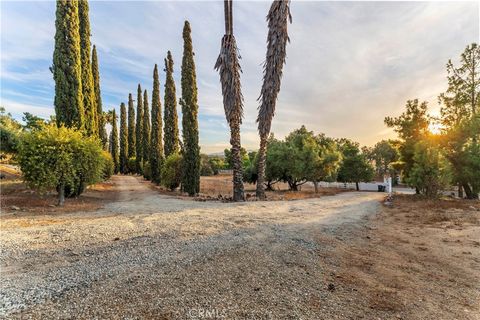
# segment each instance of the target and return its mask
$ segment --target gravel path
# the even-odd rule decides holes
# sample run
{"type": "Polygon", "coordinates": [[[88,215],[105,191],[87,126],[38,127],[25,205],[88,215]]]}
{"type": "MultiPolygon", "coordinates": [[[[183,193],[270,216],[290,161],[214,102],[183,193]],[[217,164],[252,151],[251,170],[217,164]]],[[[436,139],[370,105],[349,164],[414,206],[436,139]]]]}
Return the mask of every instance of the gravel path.
{"type": "Polygon", "coordinates": [[[230,203],[186,201],[158,194],[139,178],[128,176],[115,176],[114,180],[120,199],[95,212],[47,216],[2,218],[0,241],[1,290],[0,297],[0,317],[11,318],[57,319],[74,318],[130,319],[143,318],[176,319],[200,318],[208,314],[231,319],[319,318],[318,310],[306,307],[309,297],[326,295],[320,265],[320,248],[316,239],[324,233],[347,238],[349,229],[362,224],[366,216],[377,212],[382,194],[349,192],[334,196],[299,201],[230,203]]]}

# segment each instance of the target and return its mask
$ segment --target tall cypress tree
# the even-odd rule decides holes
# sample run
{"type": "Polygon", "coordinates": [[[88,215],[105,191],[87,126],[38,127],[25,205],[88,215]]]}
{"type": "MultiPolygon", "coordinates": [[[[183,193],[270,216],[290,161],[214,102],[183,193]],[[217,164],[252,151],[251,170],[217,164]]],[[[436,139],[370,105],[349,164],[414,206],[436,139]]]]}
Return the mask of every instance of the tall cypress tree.
{"type": "Polygon", "coordinates": [[[95,99],[96,109],[97,122],[98,126],[98,135],[101,141],[104,148],[106,148],[107,144],[107,134],[105,126],[105,119],[103,114],[101,94],[100,85],[100,81],[98,61],[97,53],[95,44],[93,45],[92,58],[92,69],[94,88],[95,99]]]}
{"type": "Polygon", "coordinates": [[[196,75],[190,25],[186,20],[183,31],[184,49],[181,70],[181,81],[182,97],[180,101],[183,115],[182,119],[183,143],[184,150],[183,159],[183,176],[182,187],[185,192],[192,196],[198,193],[200,189],[200,154],[198,124],[198,111],[197,92],[196,75]]]}
{"type": "Polygon", "coordinates": [[[136,165],[137,173],[141,173],[141,166],[143,155],[142,146],[143,148],[143,108],[144,108],[142,96],[142,91],[141,86],[142,85],[138,84],[137,94],[137,98],[136,133],[136,165]]]}
{"type": "Polygon", "coordinates": [[[91,48],[90,36],[91,34],[89,18],[89,6],[87,0],[78,0],[79,24],[80,41],[81,57],[82,88],[83,96],[83,102],[85,117],[84,126],[87,134],[98,136],[97,111],[96,101],[95,98],[94,83],[90,58],[91,48]]]}
{"type": "Polygon", "coordinates": [[[111,139],[109,148],[113,159],[115,171],[115,173],[118,173],[120,169],[119,162],[118,138],[117,119],[115,109],[113,109],[112,116],[112,124],[111,139]]]}
{"type": "Polygon", "coordinates": [[[144,106],[143,113],[143,122],[142,120],[143,128],[142,137],[143,139],[142,144],[143,144],[142,148],[143,154],[143,163],[147,162],[149,160],[150,154],[150,136],[151,134],[150,129],[150,114],[148,100],[147,90],[145,90],[144,93],[143,102],[144,106]]]}
{"type": "Polygon", "coordinates": [[[178,137],[178,120],[176,100],[176,91],[175,84],[173,76],[173,59],[170,51],[168,51],[165,61],[166,80],[165,85],[164,112],[164,141],[165,157],[168,157],[170,154],[178,152],[179,148],[178,137]]]}
{"type": "Polygon", "coordinates": [[[119,171],[124,174],[128,172],[128,140],[127,117],[126,106],[122,101],[120,108],[120,143],[119,166],[119,171]]]}
{"type": "Polygon", "coordinates": [[[151,117],[151,147],[150,164],[152,179],[152,181],[156,183],[160,183],[160,179],[161,167],[163,164],[163,151],[162,128],[161,106],[160,97],[160,87],[157,64],[155,64],[153,78],[152,106],[151,117]]]}
{"type": "Polygon", "coordinates": [[[55,45],[53,57],[53,64],[51,69],[55,83],[55,97],[54,102],[57,125],[64,125],[68,127],[83,128],[84,113],[81,74],[81,63],[80,44],[79,23],[78,6],[76,2],[65,0],[59,0],[56,4],[56,22],[55,45]]]}
{"type": "Polygon", "coordinates": [[[128,158],[135,157],[136,150],[135,125],[135,110],[133,102],[132,94],[130,92],[129,96],[128,107],[128,158]]]}

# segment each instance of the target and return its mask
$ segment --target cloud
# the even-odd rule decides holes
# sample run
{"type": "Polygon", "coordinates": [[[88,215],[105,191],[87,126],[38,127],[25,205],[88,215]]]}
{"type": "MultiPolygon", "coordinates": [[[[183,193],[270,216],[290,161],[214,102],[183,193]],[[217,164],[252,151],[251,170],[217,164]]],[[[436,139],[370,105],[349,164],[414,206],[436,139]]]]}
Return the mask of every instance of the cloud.
{"type": "MultiPolygon", "coordinates": [[[[434,113],[438,108],[435,97],[445,89],[445,64],[449,58],[456,58],[467,44],[479,40],[479,4],[473,2],[330,2],[293,1],[291,7],[293,22],[289,27],[291,41],[287,49],[288,57],[272,129],[279,138],[303,124],[312,130],[332,136],[353,138],[363,144],[371,145],[380,139],[394,136],[383,124],[384,116],[401,114],[407,99],[417,98],[429,101],[434,113]]],[[[219,77],[213,68],[219,50],[224,28],[222,2],[151,1],[90,1],[92,36],[92,43],[96,43],[99,57],[104,108],[118,108],[121,101],[126,101],[129,92],[135,93],[138,83],[151,94],[153,65],[157,63],[161,72],[166,51],[171,49],[175,63],[175,76],[178,98],[181,94],[180,79],[183,22],[187,19],[191,22],[199,95],[199,123],[202,151],[215,152],[229,146],[229,131],[224,117],[219,77]]],[[[7,109],[23,110],[32,105],[31,112],[53,110],[54,82],[48,69],[52,60],[55,12],[55,2],[2,2],[1,65],[1,96],[7,109]]],[[[262,63],[265,58],[267,27],[265,19],[270,3],[266,1],[237,1],[234,5],[234,29],[241,55],[243,93],[245,98],[242,143],[248,149],[259,148],[255,121],[262,78],[262,63]]],[[[160,72],[161,92],[163,97],[164,73],[160,72]]]]}

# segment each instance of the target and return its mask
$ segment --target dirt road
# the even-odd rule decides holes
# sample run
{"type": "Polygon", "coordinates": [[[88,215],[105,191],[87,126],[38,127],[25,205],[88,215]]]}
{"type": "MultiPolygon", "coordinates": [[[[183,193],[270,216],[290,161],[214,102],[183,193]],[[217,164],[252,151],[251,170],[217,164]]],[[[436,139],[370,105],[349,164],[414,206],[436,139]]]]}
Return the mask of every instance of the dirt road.
{"type": "Polygon", "coordinates": [[[379,205],[380,195],[375,193],[344,193],[333,197],[287,202],[251,202],[241,204],[187,201],[160,195],[149,187],[148,183],[131,176],[118,176],[113,178],[119,193],[119,200],[106,206],[97,212],[3,219],[1,238],[1,264],[2,268],[1,315],[11,317],[62,318],[74,315],[85,317],[115,318],[121,315],[129,317],[163,316],[185,318],[204,309],[226,314],[228,318],[240,315],[314,315],[310,310],[304,310],[302,301],[312,288],[307,288],[305,280],[322,281],[306,274],[299,275],[290,271],[315,262],[317,245],[312,237],[323,232],[335,232],[345,224],[357,224],[365,215],[375,213],[379,205]]]}

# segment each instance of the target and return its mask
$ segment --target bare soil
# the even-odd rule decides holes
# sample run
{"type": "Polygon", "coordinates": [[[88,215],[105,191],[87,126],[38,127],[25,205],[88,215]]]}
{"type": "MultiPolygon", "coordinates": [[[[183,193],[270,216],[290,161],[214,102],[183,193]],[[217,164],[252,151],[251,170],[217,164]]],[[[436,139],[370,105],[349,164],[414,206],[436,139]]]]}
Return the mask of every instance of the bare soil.
{"type": "Polygon", "coordinates": [[[0,317],[26,319],[100,318],[105,319],[197,319],[201,318],[250,319],[480,319],[480,203],[476,201],[445,200],[427,201],[408,196],[396,196],[392,207],[384,206],[382,193],[350,192],[295,201],[278,201],[234,203],[188,201],[161,194],[138,176],[114,176],[109,187],[94,192],[114,195],[97,210],[46,214],[30,213],[1,216],[0,253],[0,317]]]}

